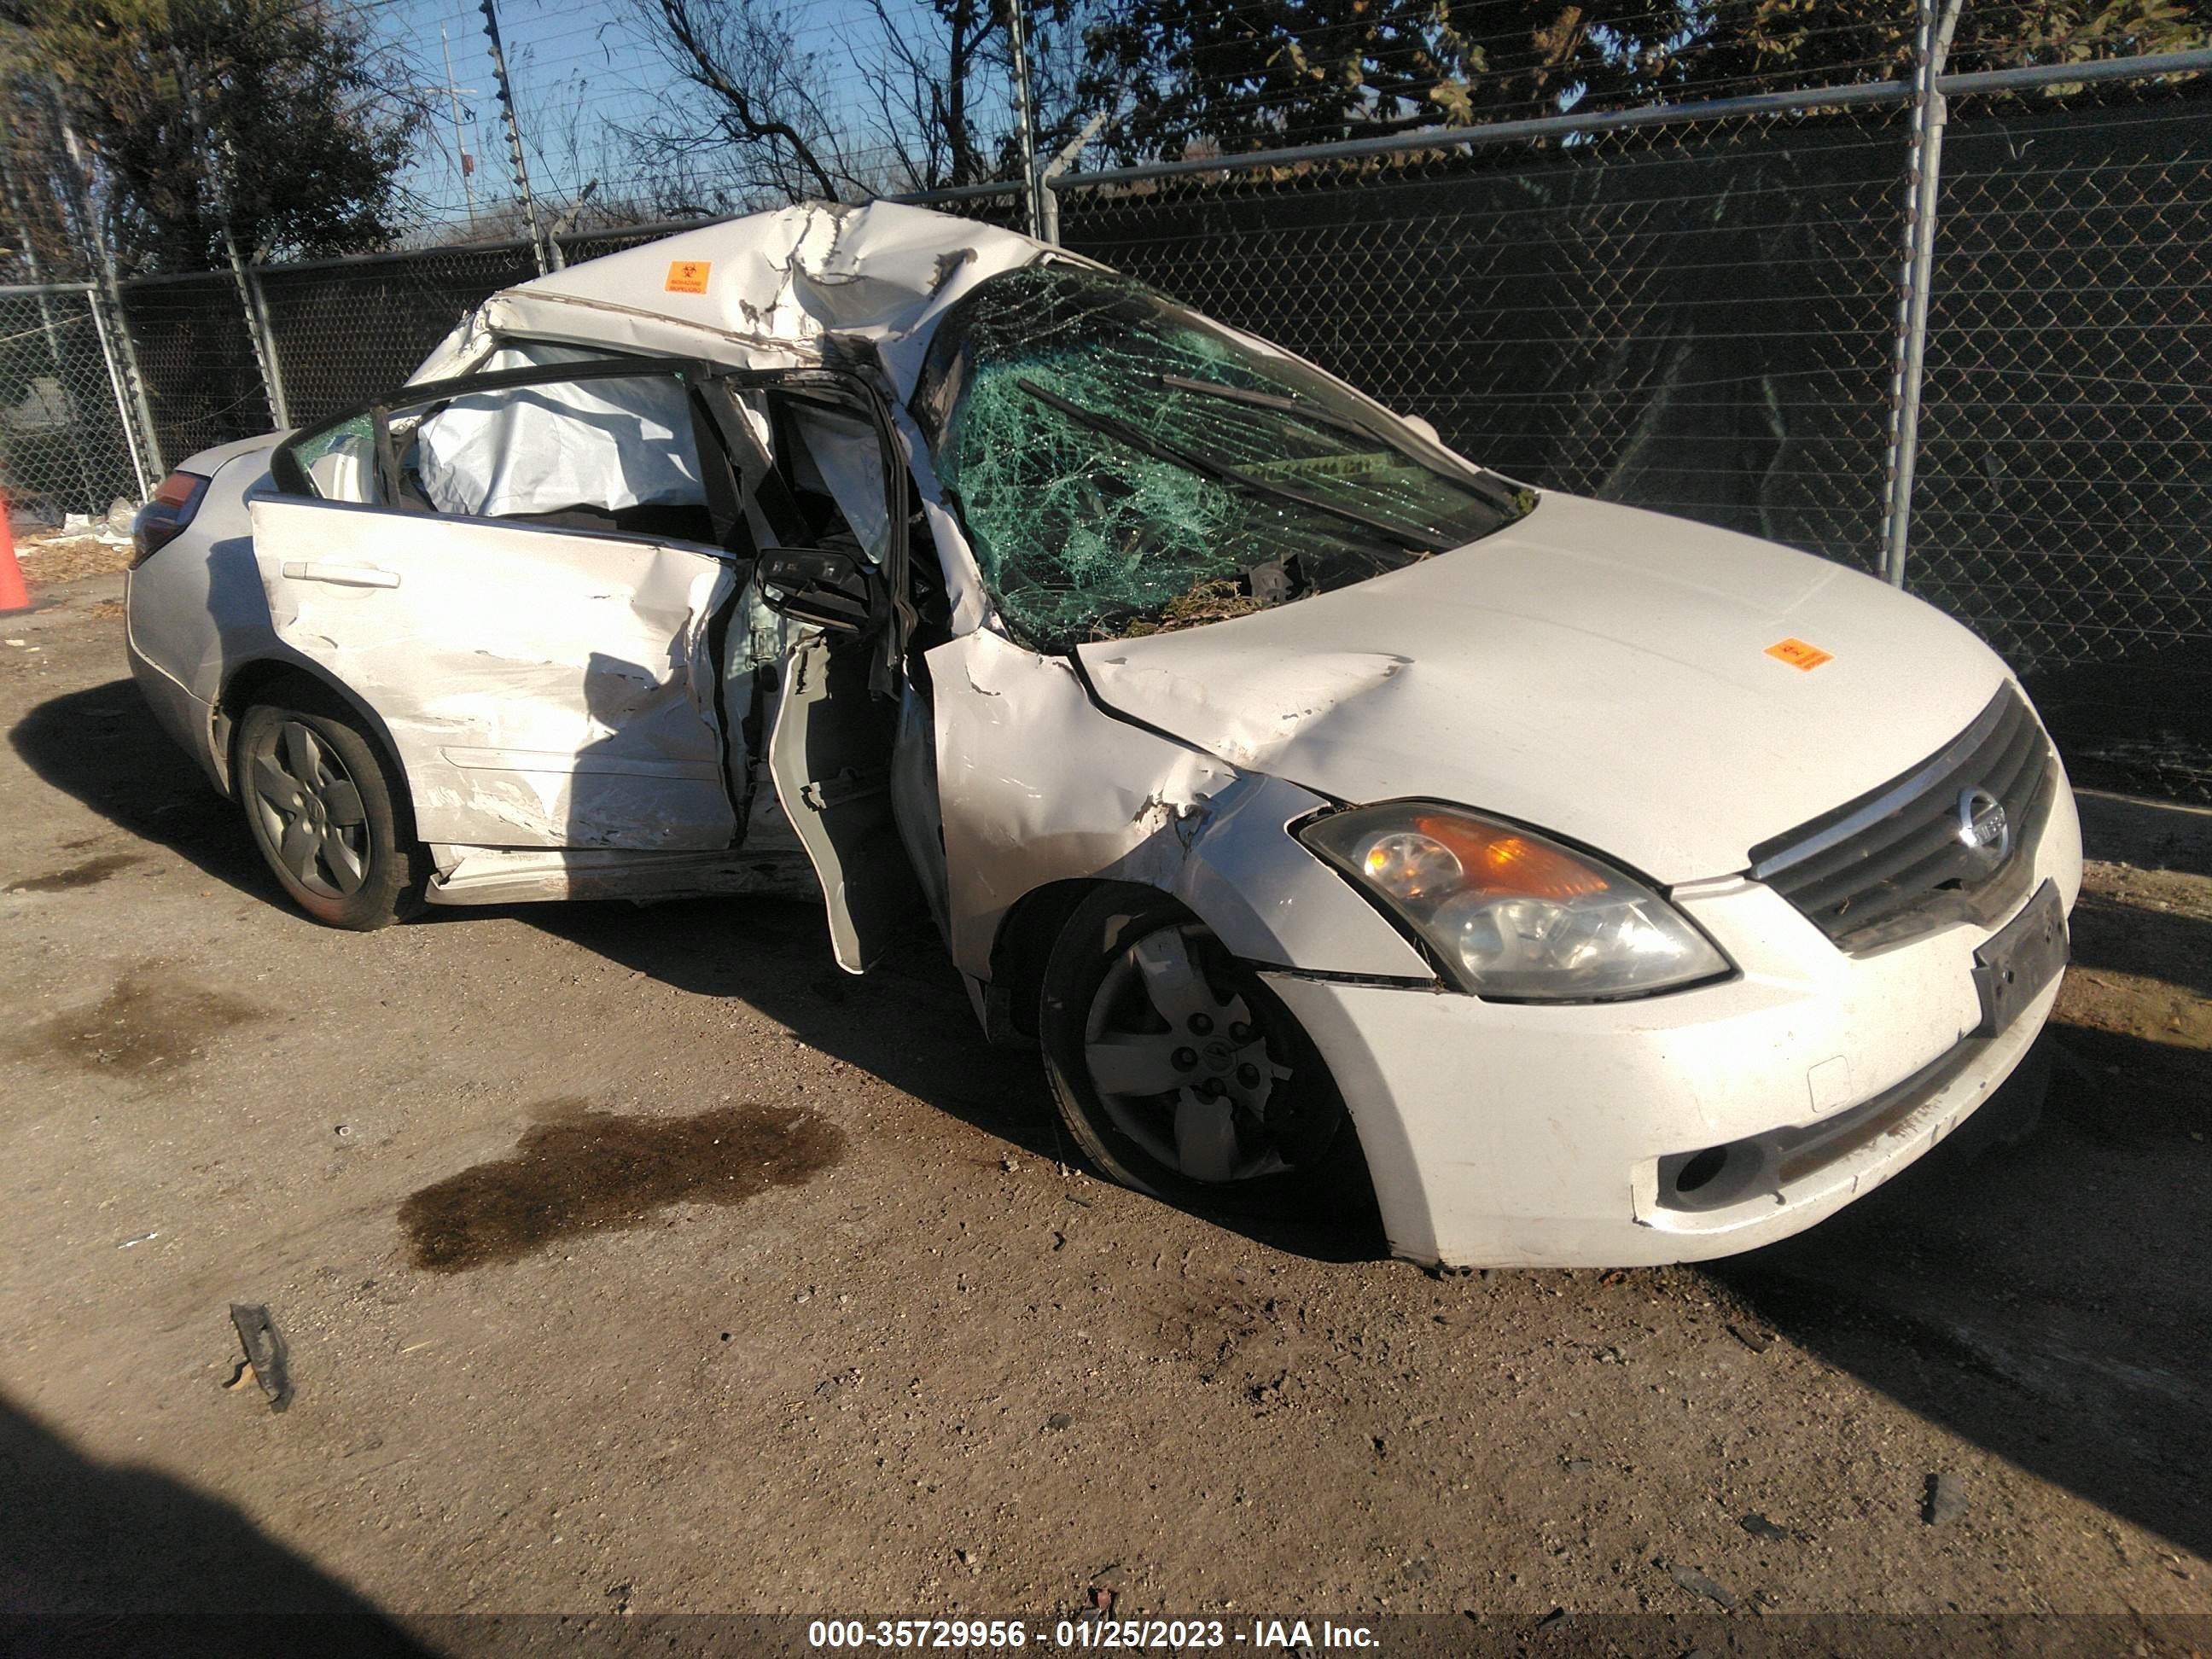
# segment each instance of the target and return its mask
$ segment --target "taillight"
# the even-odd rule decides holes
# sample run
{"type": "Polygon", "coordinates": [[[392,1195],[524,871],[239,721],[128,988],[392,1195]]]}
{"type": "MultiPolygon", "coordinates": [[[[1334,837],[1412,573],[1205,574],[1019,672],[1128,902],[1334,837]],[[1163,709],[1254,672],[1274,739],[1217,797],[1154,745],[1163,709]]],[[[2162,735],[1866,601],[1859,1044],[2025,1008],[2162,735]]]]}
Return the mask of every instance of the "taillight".
{"type": "Polygon", "coordinates": [[[138,510],[133,520],[134,568],[188,526],[196,514],[210,481],[208,477],[179,470],[168,474],[151,499],[138,510]]]}

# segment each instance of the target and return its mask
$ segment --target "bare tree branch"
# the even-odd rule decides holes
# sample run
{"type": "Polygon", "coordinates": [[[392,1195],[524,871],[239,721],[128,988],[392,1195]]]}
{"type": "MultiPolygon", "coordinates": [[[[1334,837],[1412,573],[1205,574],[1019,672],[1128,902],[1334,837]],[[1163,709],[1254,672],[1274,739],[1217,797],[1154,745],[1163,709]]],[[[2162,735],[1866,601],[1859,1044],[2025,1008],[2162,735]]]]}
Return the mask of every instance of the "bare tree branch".
{"type": "Polygon", "coordinates": [[[751,58],[750,68],[768,70],[769,87],[744,85],[737,77],[742,68],[727,67],[705,38],[693,12],[691,0],[658,0],[659,12],[671,38],[688,61],[687,77],[720,100],[716,119],[727,138],[735,144],[782,143],[824,198],[835,199],[840,193],[830,171],[805,136],[761,94],[775,90],[788,37],[772,39],[757,26],[750,0],[744,0],[737,20],[740,55],[751,58]]]}
{"type": "Polygon", "coordinates": [[[864,64],[856,49],[853,62],[877,111],[883,147],[899,155],[914,188],[936,190],[951,182],[943,70],[935,54],[912,40],[893,15],[885,0],[869,0],[881,34],[882,60],[874,67],[864,64]]]}
{"type": "MultiPolygon", "coordinates": [[[[797,47],[773,0],[633,0],[674,73],[708,94],[709,109],[663,107],[627,132],[641,174],[696,200],[702,189],[719,197],[714,157],[744,157],[733,171],[755,191],[775,190],[793,201],[806,194],[864,196],[881,191],[930,190],[1014,177],[1019,169],[1010,125],[1008,0],[869,0],[862,15],[875,25],[849,41],[849,64],[833,70],[797,47]]],[[[1037,131],[1057,144],[1082,128],[1092,86],[1083,72],[1085,21],[1133,3],[1133,0],[1022,0],[1028,8],[1037,131]]]]}

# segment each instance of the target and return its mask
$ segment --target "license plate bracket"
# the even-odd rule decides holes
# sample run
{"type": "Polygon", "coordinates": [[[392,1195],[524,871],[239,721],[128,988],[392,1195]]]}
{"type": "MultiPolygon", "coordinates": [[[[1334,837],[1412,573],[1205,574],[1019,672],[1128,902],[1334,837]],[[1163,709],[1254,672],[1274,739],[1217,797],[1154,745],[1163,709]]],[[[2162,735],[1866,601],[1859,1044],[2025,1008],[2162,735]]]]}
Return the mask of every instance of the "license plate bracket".
{"type": "Polygon", "coordinates": [[[2064,907],[2055,883],[2046,879],[2019,915],[1974,951],[1973,978],[1980,1001],[1981,1023],[1971,1035],[1979,1038],[1993,1037],[2006,1030],[2062,970],[2069,959],[2069,945],[2064,907]]]}

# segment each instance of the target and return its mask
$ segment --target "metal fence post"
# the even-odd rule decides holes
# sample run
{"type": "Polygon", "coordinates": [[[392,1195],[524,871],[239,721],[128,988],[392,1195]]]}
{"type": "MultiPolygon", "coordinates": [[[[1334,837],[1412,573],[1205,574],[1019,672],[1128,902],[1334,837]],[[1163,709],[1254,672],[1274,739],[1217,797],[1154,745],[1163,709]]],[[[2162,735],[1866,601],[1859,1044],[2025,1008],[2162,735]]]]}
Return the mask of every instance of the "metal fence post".
{"type": "Polygon", "coordinates": [[[158,432],[131,336],[113,253],[103,234],[93,205],[82,149],[70,121],[58,84],[50,81],[48,88],[66,157],[68,179],[80,234],[89,245],[100,276],[99,292],[88,297],[88,306],[118,399],[118,410],[143,500],[150,498],[154,483],[166,473],[161,453],[158,432]],[[102,299],[112,308],[114,325],[112,330],[100,313],[102,299]]]}
{"type": "Polygon", "coordinates": [[[572,229],[580,218],[599,185],[599,180],[595,176],[582,187],[573,204],[551,224],[546,240],[552,270],[558,271],[567,269],[567,258],[560,239],[572,229]]]}
{"type": "MultiPolygon", "coordinates": [[[[133,398],[126,389],[126,380],[131,378],[119,364],[109,327],[103,316],[99,293],[88,289],[85,297],[116,404],[118,416],[142,501],[151,498],[153,489],[146,463],[141,453],[141,438],[133,413],[133,398]]],[[[156,453],[153,465],[153,474],[157,477],[164,473],[156,453]]],[[[143,416],[143,397],[140,389],[137,398],[143,416]]],[[[118,307],[118,326],[122,324],[118,307]]],[[[125,347],[128,350],[127,331],[125,347]]]]}
{"type": "Polygon", "coordinates": [[[510,167],[526,222],[538,272],[542,276],[553,269],[532,194],[519,119],[503,49],[495,0],[479,0],[495,76],[495,89],[508,139],[510,167]]]}
{"type": "Polygon", "coordinates": [[[290,415],[277,343],[257,268],[236,263],[234,270],[246,302],[247,318],[255,342],[257,357],[276,427],[286,430],[295,425],[290,415]]]}
{"type": "Polygon", "coordinates": [[[234,155],[227,138],[219,154],[207,125],[197,78],[181,50],[172,46],[173,56],[196,147],[198,151],[227,258],[247,328],[266,402],[276,428],[289,427],[272,335],[258,286],[242,258],[232,221],[226,169],[234,155]]]}
{"type": "Polygon", "coordinates": [[[1023,186],[1021,195],[1026,228],[1031,236],[1043,236],[1045,213],[1042,204],[1044,190],[1036,155],[1031,87],[1026,53],[1024,0],[1006,0],[1009,33],[1012,94],[1023,186]]]}
{"type": "Polygon", "coordinates": [[[1060,188],[1055,181],[1080,159],[1082,152],[1113,113],[1111,106],[1097,112],[1084,126],[1042,169],[1037,179],[1038,237],[1042,240],[1055,246],[1060,245],[1060,188]]]}
{"type": "Polygon", "coordinates": [[[1920,0],[1905,242],[1893,356],[1882,574],[1893,586],[1902,586],[1905,579],[1935,236],[1937,226],[1941,153],[1947,102],[1937,83],[1957,23],[1962,0],[1942,0],[1939,15],[1935,0],[1920,0]]]}

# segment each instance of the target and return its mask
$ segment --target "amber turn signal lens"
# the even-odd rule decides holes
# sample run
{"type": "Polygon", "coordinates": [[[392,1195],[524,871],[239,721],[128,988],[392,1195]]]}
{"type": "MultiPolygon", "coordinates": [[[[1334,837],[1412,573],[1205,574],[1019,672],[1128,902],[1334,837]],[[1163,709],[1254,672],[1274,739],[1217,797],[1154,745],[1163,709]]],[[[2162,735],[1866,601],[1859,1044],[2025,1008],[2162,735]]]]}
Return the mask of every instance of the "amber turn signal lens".
{"type": "Polygon", "coordinates": [[[1715,980],[1733,971],[1723,953],[1659,890],[1601,859],[1530,830],[1442,802],[1407,800],[1346,808],[1315,816],[1294,830],[1301,842],[1345,872],[1401,924],[1450,984],[1487,1000],[1581,1001],[1655,994],[1715,980]]]}
{"type": "Polygon", "coordinates": [[[1606,892],[1611,884],[1599,871],[1563,852],[1514,832],[1470,820],[1426,815],[1414,820],[1414,829],[1451,851],[1464,869],[1468,887],[1474,890],[1516,893],[1559,902],[1606,892]]]}

